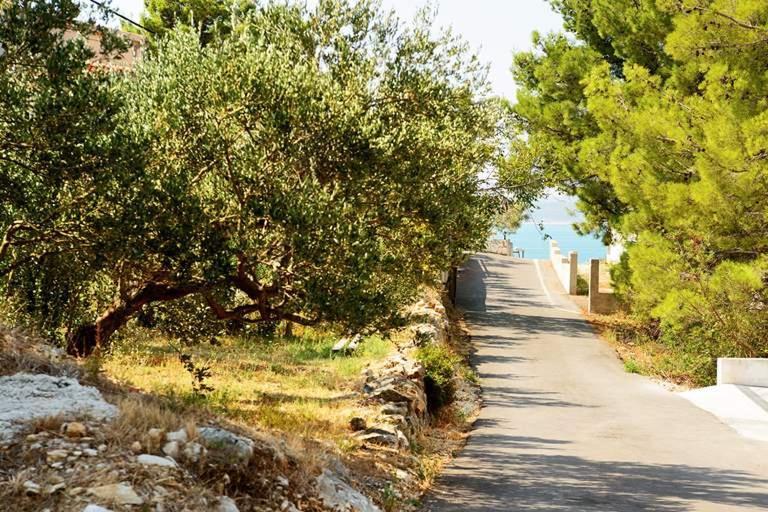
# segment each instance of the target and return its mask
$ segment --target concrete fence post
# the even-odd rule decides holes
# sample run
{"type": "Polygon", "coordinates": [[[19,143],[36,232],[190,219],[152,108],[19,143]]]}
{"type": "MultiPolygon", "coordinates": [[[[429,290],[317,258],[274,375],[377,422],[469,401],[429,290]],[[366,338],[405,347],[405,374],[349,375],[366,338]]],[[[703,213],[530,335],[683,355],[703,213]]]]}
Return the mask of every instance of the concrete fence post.
{"type": "Polygon", "coordinates": [[[591,313],[596,312],[596,308],[599,297],[599,285],[600,259],[590,259],[589,282],[589,306],[588,311],[591,313]]]}
{"type": "Polygon", "coordinates": [[[554,260],[558,257],[559,257],[560,251],[559,245],[557,241],[553,240],[550,240],[550,258],[554,260]]]}
{"type": "Polygon", "coordinates": [[[578,264],[578,253],[575,251],[570,251],[568,257],[569,255],[569,282],[568,293],[571,295],[577,295],[577,286],[578,264]]]}

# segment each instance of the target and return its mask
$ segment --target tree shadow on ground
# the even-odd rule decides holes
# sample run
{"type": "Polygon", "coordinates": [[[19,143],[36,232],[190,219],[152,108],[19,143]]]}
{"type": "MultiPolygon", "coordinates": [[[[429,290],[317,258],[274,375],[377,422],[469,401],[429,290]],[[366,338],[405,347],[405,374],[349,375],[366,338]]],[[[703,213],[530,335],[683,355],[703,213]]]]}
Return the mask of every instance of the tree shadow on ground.
{"type": "MultiPolygon", "coordinates": [[[[440,482],[440,489],[426,503],[425,510],[447,512],[514,511],[577,511],[624,512],[635,511],[680,512],[692,510],[692,502],[706,502],[723,508],[737,506],[762,510],[768,507],[768,481],[745,472],[676,464],[646,464],[637,462],[593,460],[581,457],[556,454],[556,450],[567,441],[480,433],[485,439],[468,447],[463,457],[457,460],[453,471],[440,482]],[[494,450],[485,450],[483,446],[493,446],[494,450]]],[[[479,422],[480,427],[489,426],[479,422]]]]}
{"type": "MultiPolygon", "coordinates": [[[[768,481],[745,472],[679,464],[647,464],[639,462],[595,460],[559,454],[557,450],[568,441],[486,433],[477,434],[483,441],[470,444],[461,458],[457,460],[450,475],[441,479],[440,489],[426,502],[425,511],[459,511],[469,512],[510,510],[627,512],[634,511],[677,512],[692,510],[692,503],[702,502],[725,508],[740,507],[764,510],[768,507],[768,481]]],[[[493,428],[493,421],[480,420],[477,425],[479,429],[493,428]]]]}
{"type": "MultiPolygon", "coordinates": [[[[681,512],[704,508],[716,511],[735,508],[768,510],[768,480],[747,472],[700,465],[674,464],[618,460],[598,460],[563,450],[571,443],[566,440],[514,435],[515,428],[502,420],[482,418],[477,421],[471,441],[426,502],[424,510],[438,512],[522,511],[681,512]]],[[[522,388],[524,381],[510,379],[501,370],[524,370],[530,361],[526,358],[503,350],[534,342],[544,336],[559,336],[565,333],[575,343],[594,337],[592,327],[581,318],[563,314],[550,304],[544,304],[539,294],[517,288],[510,282],[488,270],[488,256],[477,255],[468,262],[458,291],[459,305],[464,307],[473,329],[473,341],[477,346],[491,349],[472,359],[483,380],[484,407],[511,408],[582,408],[595,406],[563,400],[558,393],[547,390],[522,388]],[[488,289],[493,289],[493,300],[487,305],[488,289]],[[498,327],[509,327],[500,336],[498,327]],[[533,313],[528,309],[544,308],[533,313]],[[483,365],[490,369],[483,374],[483,365]]],[[[504,258],[493,258],[493,269],[531,264],[504,258]]]]}

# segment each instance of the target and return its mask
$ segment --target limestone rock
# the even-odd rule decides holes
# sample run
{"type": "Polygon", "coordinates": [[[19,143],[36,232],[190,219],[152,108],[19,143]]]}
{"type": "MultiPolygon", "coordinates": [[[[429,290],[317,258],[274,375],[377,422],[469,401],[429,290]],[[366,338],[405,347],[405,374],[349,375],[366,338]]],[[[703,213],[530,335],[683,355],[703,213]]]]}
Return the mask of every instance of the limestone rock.
{"type": "Polygon", "coordinates": [[[171,442],[177,442],[181,444],[188,442],[188,435],[186,429],[182,428],[174,432],[170,432],[166,434],[166,441],[171,442]]]}
{"type": "Polygon", "coordinates": [[[41,490],[41,486],[33,481],[27,479],[22,485],[25,492],[28,496],[36,495],[40,494],[41,490]]]}
{"type": "Polygon", "coordinates": [[[180,452],[180,447],[179,442],[175,441],[170,441],[163,446],[162,450],[165,455],[174,459],[178,459],[180,452]]]}
{"type": "Polygon", "coordinates": [[[350,486],[340,478],[326,469],[315,481],[317,493],[324,506],[329,509],[338,512],[382,512],[371,500],[350,486]]]}
{"type": "Polygon", "coordinates": [[[89,504],[84,508],[82,512],[112,512],[111,510],[94,504],[89,504]]]}
{"type": "Polygon", "coordinates": [[[46,457],[47,462],[51,463],[56,462],[64,461],[70,455],[68,451],[64,449],[54,449],[56,450],[51,450],[47,452],[46,457]]]}
{"type": "Polygon", "coordinates": [[[396,429],[396,434],[398,442],[398,448],[403,449],[408,449],[410,446],[410,441],[403,431],[399,429],[396,429]]]}
{"type": "Polygon", "coordinates": [[[387,403],[382,407],[381,412],[383,415],[396,416],[406,416],[408,413],[408,406],[407,402],[391,402],[387,403]]]}
{"type": "Polygon", "coordinates": [[[0,442],[9,441],[24,428],[24,423],[37,419],[60,415],[69,416],[86,416],[99,420],[111,419],[117,415],[117,408],[104,400],[96,388],[80,385],[77,379],[40,374],[19,373],[11,376],[0,377],[0,395],[3,399],[0,403],[0,442]]]}
{"type": "Polygon", "coordinates": [[[436,342],[439,338],[439,331],[434,325],[428,324],[418,324],[414,329],[415,341],[418,346],[424,346],[436,342]]]}
{"type": "Polygon", "coordinates": [[[397,426],[402,429],[406,429],[410,428],[408,420],[406,416],[400,415],[390,415],[387,417],[387,421],[392,424],[397,426]]]}
{"type": "Polygon", "coordinates": [[[396,468],[394,472],[395,477],[399,480],[402,481],[412,481],[414,478],[412,474],[407,471],[404,470],[399,468],[396,468]]]}
{"type": "Polygon", "coordinates": [[[63,490],[66,488],[66,484],[62,482],[60,482],[55,484],[51,485],[46,488],[46,493],[51,495],[63,490]]]}
{"type": "Polygon", "coordinates": [[[178,467],[175,461],[166,457],[161,457],[148,454],[142,454],[137,457],[137,460],[140,464],[150,466],[173,467],[178,467]]]}
{"type": "Polygon", "coordinates": [[[366,431],[356,434],[354,438],[364,444],[371,444],[379,446],[383,446],[396,449],[398,445],[398,441],[396,436],[391,434],[377,431],[366,431]]]}
{"type": "Polygon", "coordinates": [[[424,378],[426,374],[425,370],[423,366],[420,362],[413,360],[407,360],[402,363],[401,367],[401,371],[403,375],[409,379],[416,380],[420,380],[424,378]]]}
{"type": "Polygon", "coordinates": [[[184,458],[188,461],[194,463],[198,462],[205,453],[205,448],[198,443],[194,442],[190,442],[185,445],[182,451],[184,458]]]}
{"type": "Polygon", "coordinates": [[[413,359],[406,357],[401,354],[396,354],[385,360],[379,369],[377,378],[376,372],[369,370],[366,373],[366,382],[370,385],[374,385],[378,382],[381,386],[381,381],[389,379],[395,379],[403,377],[413,380],[418,381],[424,378],[425,372],[423,365],[419,362],[413,359]]]}
{"type": "Polygon", "coordinates": [[[220,496],[217,500],[217,505],[215,509],[216,512],[240,512],[235,502],[230,498],[226,496],[220,496]]]}
{"type": "Polygon", "coordinates": [[[143,504],[143,499],[137,495],[131,486],[125,483],[118,483],[101,486],[88,489],[89,493],[106,501],[119,505],[139,505],[143,504]]]}
{"type": "Polygon", "coordinates": [[[385,446],[397,449],[405,448],[410,444],[407,438],[404,434],[397,426],[388,424],[382,424],[369,428],[354,437],[362,442],[381,446],[385,446]]]}
{"type": "Polygon", "coordinates": [[[200,438],[204,441],[211,453],[216,452],[220,454],[227,455],[235,458],[237,462],[246,462],[253,456],[254,450],[254,443],[252,440],[224,429],[212,427],[206,427],[199,429],[200,438]]]}
{"type": "Polygon", "coordinates": [[[371,396],[386,402],[405,402],[409,404],[409,408],[411,412],[418,416],[423,416],[427,410],[426,397],[424,391],[419,385],[412,381],[406,379],[402,379],[372,390],[371,396]]]}
{"type": "Polygon", "coordinates": [[[438,329],[438,331],[447,331],[448,323],[445,308],[442,304],[428,304],[422,303],[411,309],[410,315],[413,321],[421,322],[432,325],[438,329]]]}

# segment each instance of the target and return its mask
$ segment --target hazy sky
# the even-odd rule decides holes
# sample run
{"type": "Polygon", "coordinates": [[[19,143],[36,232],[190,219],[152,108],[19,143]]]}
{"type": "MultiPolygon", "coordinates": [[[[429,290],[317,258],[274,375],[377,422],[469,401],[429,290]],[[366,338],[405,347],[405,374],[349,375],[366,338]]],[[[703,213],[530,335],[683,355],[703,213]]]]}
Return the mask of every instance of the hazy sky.
{"type": "MultiPolygon", "coordinates": [[[[450,26],[474,47],[478,49],[483,60],[490,65],[490,78],[497,94],[514,99],[515,86],[510,73],[513,52],[531,48],[531,33],[535,30],[545,33],[562,29],[562,20],[544,0],[435,0],[438,9],[437,24],[441,26],[450,26]]],[[[384,7],[393,9],[403,18],[410,19],[418,9],[425,4],[425,0],[383,0],[384,7]]],[[[137,20],[143,8],[143,0],[113,0],[112,6],[123,14],[137,20]]]]}

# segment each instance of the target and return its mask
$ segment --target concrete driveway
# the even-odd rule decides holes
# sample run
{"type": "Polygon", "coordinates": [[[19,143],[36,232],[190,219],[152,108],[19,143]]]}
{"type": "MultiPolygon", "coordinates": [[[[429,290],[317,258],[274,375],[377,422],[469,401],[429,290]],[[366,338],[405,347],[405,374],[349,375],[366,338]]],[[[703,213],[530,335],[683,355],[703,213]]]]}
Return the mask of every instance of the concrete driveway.
{"type": "Polygon", "coordinates": [[[645,378],[626,373],[611,348],[597,337],[565,295],[547,263],[480,254],[469,262],[459,279],[459,304],[465,309],[477,352],[473,362],[479,373],[484,393],[484,407],[467,446],[444,474],[424,506],[427,511],[657,511],[662,512],[703,511],[768,510],[768,444],[743,438],[713,416],[645,378]]]}

